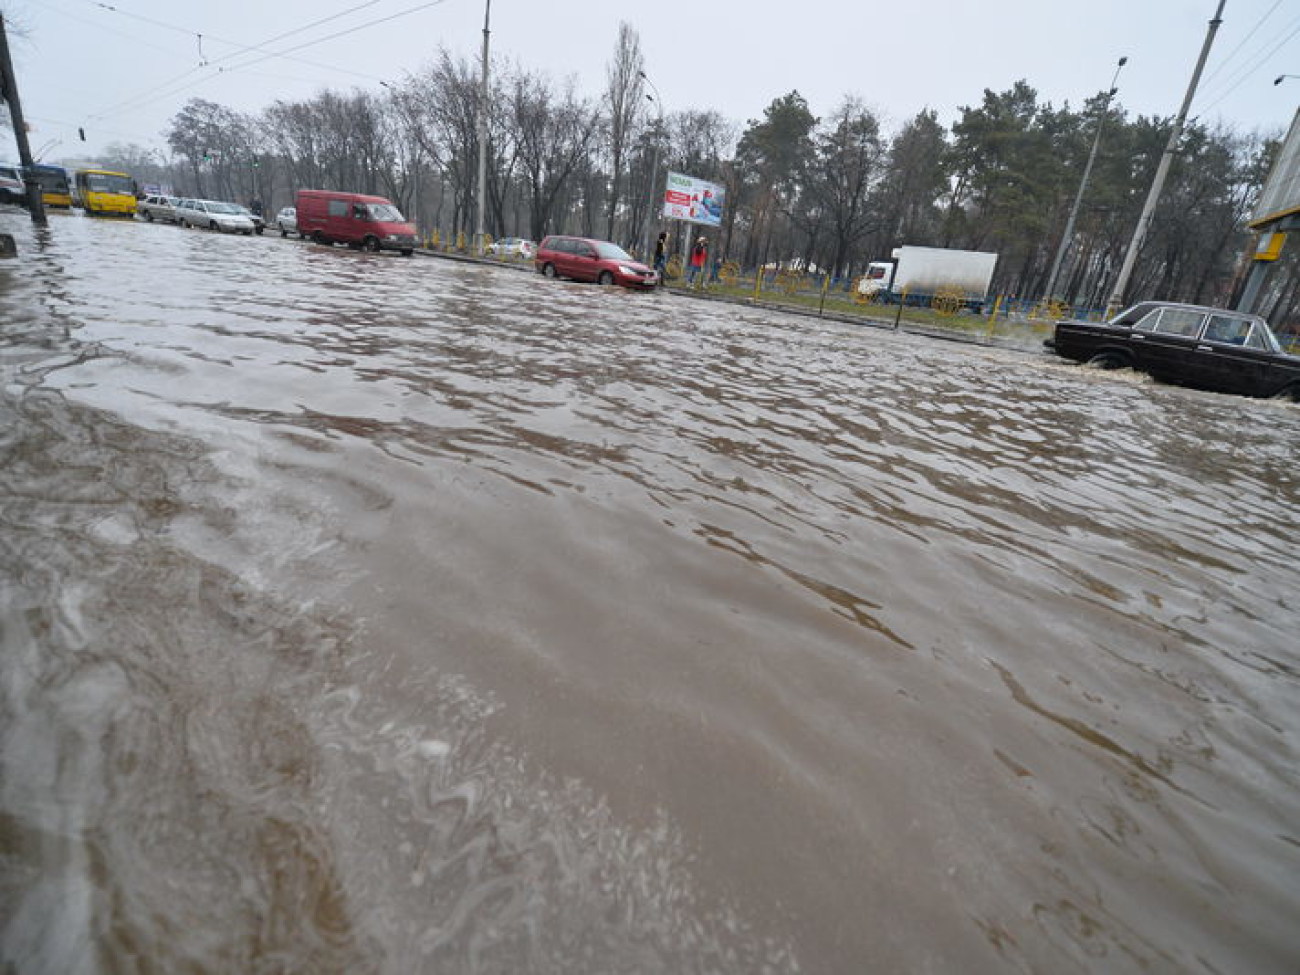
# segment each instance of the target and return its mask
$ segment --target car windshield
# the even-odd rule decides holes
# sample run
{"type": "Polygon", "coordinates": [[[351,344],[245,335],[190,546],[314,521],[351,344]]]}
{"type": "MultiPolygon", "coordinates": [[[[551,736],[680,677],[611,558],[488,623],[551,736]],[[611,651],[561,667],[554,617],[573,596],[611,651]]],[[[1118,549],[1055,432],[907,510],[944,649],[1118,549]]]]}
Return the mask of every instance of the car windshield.
{"type": "Polygon", "coordinates": [[[91,173],[86,176],[86,183],[90,191],[95,192],[134,195],[135,191],[134,183],[129,177],[121,175],[100,173],[91,173]]]}
{"type": "Polygon", "coordinates": [[[380,222],[387,222],[400,223],[405,221],[403,216],[396,206],[389,204],[368,204],[368,210],[372,220],[380,222]]]}
{"type": "Polygon", "coordinates": [[[632,259],[630,255],[620,247],[612,243],[601,241],[593,242],[600,257],[606,259],[622,261],[631,261],[632,259]]]}

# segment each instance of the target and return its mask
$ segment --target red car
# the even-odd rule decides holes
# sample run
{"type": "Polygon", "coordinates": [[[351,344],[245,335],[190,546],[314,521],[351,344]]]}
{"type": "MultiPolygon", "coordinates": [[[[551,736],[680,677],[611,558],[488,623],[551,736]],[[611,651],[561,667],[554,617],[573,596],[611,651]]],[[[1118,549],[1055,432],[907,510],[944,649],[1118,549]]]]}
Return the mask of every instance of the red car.
{"type": "Polygon", "coordinates": [[[544,238],[538,247],[534,261],[536,269],[547,277],[563,277],[606,285],[615,283],[630,288],[653,289],[658,283],[658,275],[653,269],[635,260],[620,247],[610,242],[586,238],[558,235],[552,235],[544,238]]]}

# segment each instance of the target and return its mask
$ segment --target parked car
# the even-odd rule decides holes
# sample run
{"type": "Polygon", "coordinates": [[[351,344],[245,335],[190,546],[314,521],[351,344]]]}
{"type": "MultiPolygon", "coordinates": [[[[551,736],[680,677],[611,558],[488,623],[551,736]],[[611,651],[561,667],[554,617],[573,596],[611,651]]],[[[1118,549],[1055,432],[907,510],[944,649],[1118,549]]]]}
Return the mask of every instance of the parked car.
{"type": "Polygon", "coordinates": [[[398,208],[385,198],[351,193],[321,190],[299,190],[296,199],[296,216],[299,234],[319,244],[343,243],[369,251],[396,250],[406,257],[411,255],[418,241],[417,229],[405,220],[398,208]]]}
{"type": "Polygon", "coordinates": [[[181,199],[175,209],[177,221],[182,226],[191,226],[227,232],[253,235],[254,225],[250,217],[234,204],[216,201],[189,199],[181,199]]]}
{"type": "Polygon", "coordinates": [[[235,204],[235,206],[238,211],[249,217],[253,224],[255,233],[261,235],[265,228],[265,223],[263,217],[255,211],[247,207],[235,204]]]}
{"type": "Polygon", "coordinates": [[[1176,303],[1147,301],[1127,309],[1108,322],[1057,321],[1054,337],[1046,342],[1058,355],[1105,369],[1131,367],[1166,382],[1215,391],[1262,397],[1279,397],[1300,401],[1300,356],[1286,354],[1265,320],[1257,316],[1217,308],[1176,303]]]}
{"type": "Polygon", "coordinates": [[[528,260],[535,256],[536,246],[532,240],[514,237],[506,237],[491,243],[487,249],[489,253],[499,257],[507,257],[528,260]]]}
{"type": "Polygon", "coordinates": [[[20,205],[26,205],[26,188],[19,168],[7,165],[0,165],[0,203],[8,203],[20,205]]]}
{"type": "Polygon", "coordinates": [[[629,288],[653,289],[658,283],[657,273],[651,268],[635,260],[620,247],[610,242],[595,239],[557,235],[551,235],[543,239],[536,252],[534,263],[537,270],[549,278],[566,277],[574,280],[595,282],[605,285],[616,283],[629,288]]]}
{"type": "Polygon", "coordinates": [[[166,195],[155,194],[142,197],[137,204],[137,214],[145,220],[151,222],[158,220],[175,223],[177,219],[176,214],[176,207],[179,202],[178,198],[166,195]]]}
{"type": "Polygon", "coordinates": [[[296,216],[296,207],[287,206],[280,209],[276,216],[274,224],[279,230],[282,237],[286,237],[291,233],[298,233],[298,228],[296,216]]]}

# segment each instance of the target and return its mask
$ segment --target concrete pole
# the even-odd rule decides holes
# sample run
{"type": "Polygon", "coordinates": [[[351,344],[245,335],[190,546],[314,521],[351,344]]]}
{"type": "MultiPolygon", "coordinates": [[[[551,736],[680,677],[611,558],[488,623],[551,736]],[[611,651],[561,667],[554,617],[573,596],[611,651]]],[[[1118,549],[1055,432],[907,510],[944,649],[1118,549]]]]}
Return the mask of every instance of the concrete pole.
{"type": "Polygon", "coordinates": [[[1109,90],[1098,117],[1095,136],[1087,162],[1067,222],[1043,295],[1044,301],[1051,301],[1054,297],[1055,286],[1063,260],[1072,242],[1073,232],[1084,195],[1098,151],[1106,114],[1117,91],[1116,84],[1119,73],[1128,60],[1123,56],[1119,61],[1109,90]]]}
{"type": "Polygon", "coordinates": [[[657,88],[643,70],[638,74],[654,91],[654,96],[648,93],[644,96],[656,105],[658,116],[657,128],[652,157],[651,188],[651,204],[647,219],[647,226],[645,235],[646,247],[646,263],[651,263],[653,259],[653,249],[658,216],[661,210],[662,196],[658,190],[657,175],[659,160],[659,140],[663,135],[663,103],[657,88]]]}
{"type": "Polygon", "coordinates": [[[1207,34],[1179,113],[1172,129],[1145,204],[1108,303],[1107,318],[1113,317],[1120,309],[1124,300],[1124,295],[1140,249],[1148,230],[1175,152],[1182,135],[1187,116],[1219,25],[1226,0],[1219,0],[1215,16],[1210,22],[1207,34]]]}
{"type": "Polygon", "coordinates": [[[489,66],[490,10],[491,0],[485,0],[485,15],[483,35],[480,95],[478,109],[478,174],[476,252],[480,257],[485,256],[486,244],[485,212],[487,177],[487,150],[489,86],[489,66]]]}
{"type": "Polygon", "coordinates": [[[44,227],[47,223],[41,187],[33,172],[33,161],[22,111],[16,79],[10,55],[3,14],[0,14],[0,92],[8,103],[22,168],[30,215],[33,224],[44,227]]]}

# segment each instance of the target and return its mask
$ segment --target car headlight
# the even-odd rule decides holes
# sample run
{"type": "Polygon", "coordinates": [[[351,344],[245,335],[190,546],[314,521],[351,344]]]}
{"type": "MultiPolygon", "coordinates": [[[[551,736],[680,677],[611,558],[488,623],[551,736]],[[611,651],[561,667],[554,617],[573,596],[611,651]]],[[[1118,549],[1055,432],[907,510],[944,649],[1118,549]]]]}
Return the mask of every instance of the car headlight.
{"type": "Polygon", "coordinates": [[[623,274],[629,276],[639,276],[641,272],[635,269],[625,265],[620,265],[618,269],[623,274]]]}

